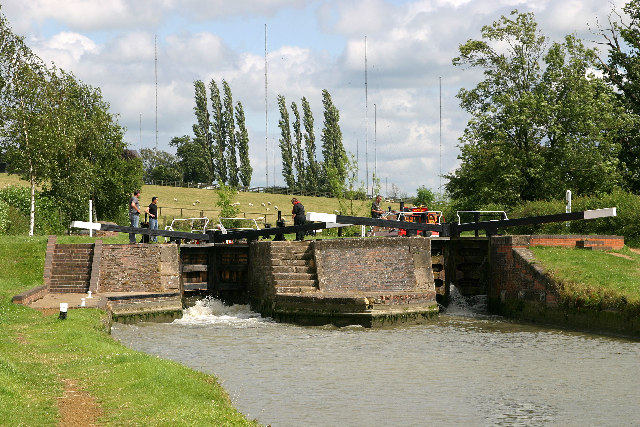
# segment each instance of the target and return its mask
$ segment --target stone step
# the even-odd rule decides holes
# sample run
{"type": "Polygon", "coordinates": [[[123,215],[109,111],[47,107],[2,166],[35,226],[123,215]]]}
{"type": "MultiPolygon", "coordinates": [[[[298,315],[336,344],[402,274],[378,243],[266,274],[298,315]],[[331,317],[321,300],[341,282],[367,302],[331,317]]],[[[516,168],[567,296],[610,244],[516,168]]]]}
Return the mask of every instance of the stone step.
{"type": "Polygon", "coordinates": [[[319,289],[314,286],[288,286],[286,287],[280,287],[276,288],[276,293],[281,295],[284,294],[289,294],[310,293],[317,292],[319,289]]]}
{"type": "Polygon", "coordinates": [[[312,259],[272,259],[271,262],[272,266],[276,267],[277,266],[285,266],[289,267],[294,266],[302,266],[315,267],[315,261],[312,259]]]}
{"type": "Polygon", "coordinates": [[[273,272],[274,279],[278,282],[287,280],[307,280],[307,281],[316,279],[316,273],[308,273],[286,272],[279,273],[273,272]]]}
{"type": "Polygon", "coordinates": [[[276,252],[272,251],[271,255],[272,259],[313,259],[313,251],[306,252],[284,251],[278,251],[276,252]]]}
{"type": "Polygon", "coordinates": [[[279,265],[274,267],[273,265],[272,270],[274,274],[285,273],[302,273],[315,274],[316,272],[314,266],[306,265],[279,265]]]}
{"type": "Polygon", "coordinates": [[[317,281],[308,279],[309,280],[276,280],[276,289],[280,288],[293,287],[313,287],[317,288],[317,281]]]}
{"type": "Polygon", "coordinates": [[[50,287],[49,290],[50,293],[87,293],[89,289],[89,286],[69,286],[67,287],[50,287]]]}

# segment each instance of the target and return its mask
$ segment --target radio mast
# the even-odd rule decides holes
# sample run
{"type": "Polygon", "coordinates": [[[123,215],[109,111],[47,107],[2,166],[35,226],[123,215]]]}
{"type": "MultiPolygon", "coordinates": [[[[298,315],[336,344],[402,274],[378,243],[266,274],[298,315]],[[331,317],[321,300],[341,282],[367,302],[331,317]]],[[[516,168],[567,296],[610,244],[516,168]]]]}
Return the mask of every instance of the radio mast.
{"type": "Polygon", "coordinates": [[[265,160],[266,164],[265,168],[266,174],[266,189],[269,185],[268,162],[268,96],[267,89],[268,85],[267,74],[267,24],[265,24],[264,32],[265,44],[264,58],[265,62],[265,99],[265,160]]]}

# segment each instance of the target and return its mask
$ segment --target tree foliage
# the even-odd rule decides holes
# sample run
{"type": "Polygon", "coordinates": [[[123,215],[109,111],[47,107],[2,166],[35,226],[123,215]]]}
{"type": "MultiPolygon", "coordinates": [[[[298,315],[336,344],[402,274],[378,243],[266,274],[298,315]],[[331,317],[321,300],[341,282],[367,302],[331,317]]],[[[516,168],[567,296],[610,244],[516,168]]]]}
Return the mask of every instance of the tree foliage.
{"type": "Polygon", "coordinates": [[[347,176],[347,169],[348,159],[344,147],[342,134],[339,122],[339,111],[333,103],[330,93],[326,89],[322,91],[324,112],[324,121],[321,139],[322,143],[323,165],[324,176],[327,177],[328,188],[335,187],[330,183],[336,180],[344,185],[345,180],[347,176]]]}
{"type": "Polygon", "coordinates": [[[142,169],[140,160],[130,154],[123,139],[123,130],[109,110],[109,106],[102,98],[100,90],[82,83],[71,74],[53,67],[49,68],[26,46],[21,38],[13,34],[4,16],[0,16],[0,104],[2,120],[0,130],[0,148],[10,165],[10,172],[17,173],[31,182],[31,234],[34,230],[36,187],[38,183],[47,195],[55,202],[61,214],[61,219],[67,226],[71,220],[85,218],[88,200],[92,199],[99,219],[117,219],[124,211],[129,193],[141,184],[142,169]]]}
{"type": "Polygon", "coordinates": [[[503,206],[513,206],[521,201],[554,198],[568,189],[584,194],[610,190],[620,183],[617,167],[618,146],[615,138],[627,122],[610,88],[590,72],[596,62],[596,54],[574,37],[568,35],[562,43],[553,43],[549,49],[547,40],[538,30],[533,14],[513,11],[509,17],[502,16],[498,21],[481,29],[482,40],[470,40],[459,47],[460,55],[453,60],[454,65],[483,68],[485,78],[473,90],[461,89],[458,94],[462,106],[472,117],[460,140],[461,165],[449,178],[447,189],[452,197],[463,208],[479,208],[491,203],[503,206]]]}
{"type": "Polygon", "coordinates": [[[640,193],[640,133],[638,129],[640,125],[640,0],[631,0],[623,8],[624,18],[616,9],[609,15],[608,28],[599,27],[598,32],[602,39],[602,43],[607,49],[607,60],[600,59],[600,67],[606,81],[615,87],[619,99],[634,124],[620,132],[619,140],[620,146],[619,165],[624,181],[625,187],[636,194],[640,193]]]}
{"type": "Polygon", "coordinates": [[[233,100],[231,90],[227,82],[223,79],[224,101],[224,105],[223,118],[225,139],[227,172],[228,184],[235,189],[239,184],[239,174],[237,158],[237,154],[234,111],[233,100]]]}
{"type": "Polygon", "coordinates": [[[279,124],[278,125],[281,131],[281,136],[279,140],[279,144],[282,160],[282,172],[286,185],[290,188],[294,188],[295,184],[295,179],[293,167],[293,153],[291,135],[289,115],[286,105],[286,101],[284,95],[278,95],[277,98],[280,114],[279,124]]]}
{"type": "Polygon", "coordinates": [[[314,120],[310,105],[307,99],[304,96],[302,99],[303,119],[304,132],[303,134],[306,160],[305,167],[306,171],[305,176],[306,180],[305,185],[306,189],[313,192],[318,191],[319,187],[319,181],[318,181],[320,169],[316,157],[316,150],[314,128],[314,120]]]}
{"type": "Polygon", "coordinates": [[[249,152],[249,140],[244,111],[242,104],[238,102],[235,109],[236,113],[236,120],[237,126],[236,137],[236,141],[238,148],[238,154],[240,163],[239,174],[240,181],[244,187],[250,187],[253,169],[250,163],[249,152]]]}

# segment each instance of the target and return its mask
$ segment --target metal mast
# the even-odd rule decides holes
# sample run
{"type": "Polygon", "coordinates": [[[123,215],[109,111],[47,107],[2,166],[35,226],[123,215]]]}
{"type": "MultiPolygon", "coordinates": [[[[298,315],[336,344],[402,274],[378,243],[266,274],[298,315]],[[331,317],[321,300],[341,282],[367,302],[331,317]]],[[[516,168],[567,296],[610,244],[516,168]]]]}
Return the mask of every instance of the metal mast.
{"type": "MultiPolygon", "coordinates": [[[[374,102],[374,167],[373,176],[377,178],[377,106],[374,102]]],[[[372,181],[372,185],[374,184],[372,181]]]]}
{"type": "Polygon", "coordinates": [[[268,83],[267,76],[267,24],[265,24],[265,30],[264,28],[265,36],[265,97],[265,158],[266,164],[265,168],[266,174],[266,187],[268,188],[269,184],[268,163],[268,102],[267,87],[268,83]]]}
{"type": "Polygon", "coordinates": [[[158,61],[157,50],[157,36],[156,34],[154,43],[155,49],[155,148],[156,154],[158,149],[158,78],[157,65],[158,61]]]}
{"type": "Polygon", "coordinates": [[[439,169],[439,192],[442,197],[442,82],[442,77],[439,77],[439,145],[440,153],[439,164],[440,162],[439,169]]]}
{"type": "Polygon", "coordinates": [[[366,44],[367,38],[365,35],[364,44],[364,49],[365,71],[365,163],[366,185],[366,192],[368,195],[369,189],[368,161],[368,92],[367,69],[367,53],[366,44]]]}

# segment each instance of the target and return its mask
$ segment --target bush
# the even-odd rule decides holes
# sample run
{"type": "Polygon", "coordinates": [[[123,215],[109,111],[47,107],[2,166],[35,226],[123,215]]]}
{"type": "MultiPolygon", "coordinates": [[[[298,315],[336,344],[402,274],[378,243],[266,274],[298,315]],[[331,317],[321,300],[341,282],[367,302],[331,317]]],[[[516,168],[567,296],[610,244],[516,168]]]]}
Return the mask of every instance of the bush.
{"type": "MultiPolygon", "coordinates": [[[[6,212],[6,220],[8,223],[4,232],[0,229],[0,233],[4,233],[13,235],[18,234],[26,234],[29,230],[29,224],[31,201],[30,188],[23,186],[8,186],[0,189],[0,201],[10,207],[6,212]]],[[[38,192],[35,193],[35,228],[34,233],[39,234],[56,234],[64,232],[64,228],[61,223],[58,209],[52,200],[38,192]]]]}
{"type": "Polygon", "coordinates": [[[9,226],[9,210],[10,206],[3,200],[0,200],[0,234],[5,234],[9,226]]]}
{"type": "MultiPolygon", "coordinates": [[[[610,193],[592,196],[578,197],[572,200],[572,211],[576,212],[588,210],[617,207],[617,216],[592,220],[586,220],[570,221],[568,228],[565,222],[561,222],[510,228],[502,231],[511,234],[580,234],[619,235],[624,236],[627,244],[633,246],[640,246],[640,196],[619,190],[610,193]]],[[[537,201],[524,203],[518,206],[509,214],[509,218],[516,218],[563,213],[566,209],[566,203],[563,199],[554,201],[537,201]]]]}

